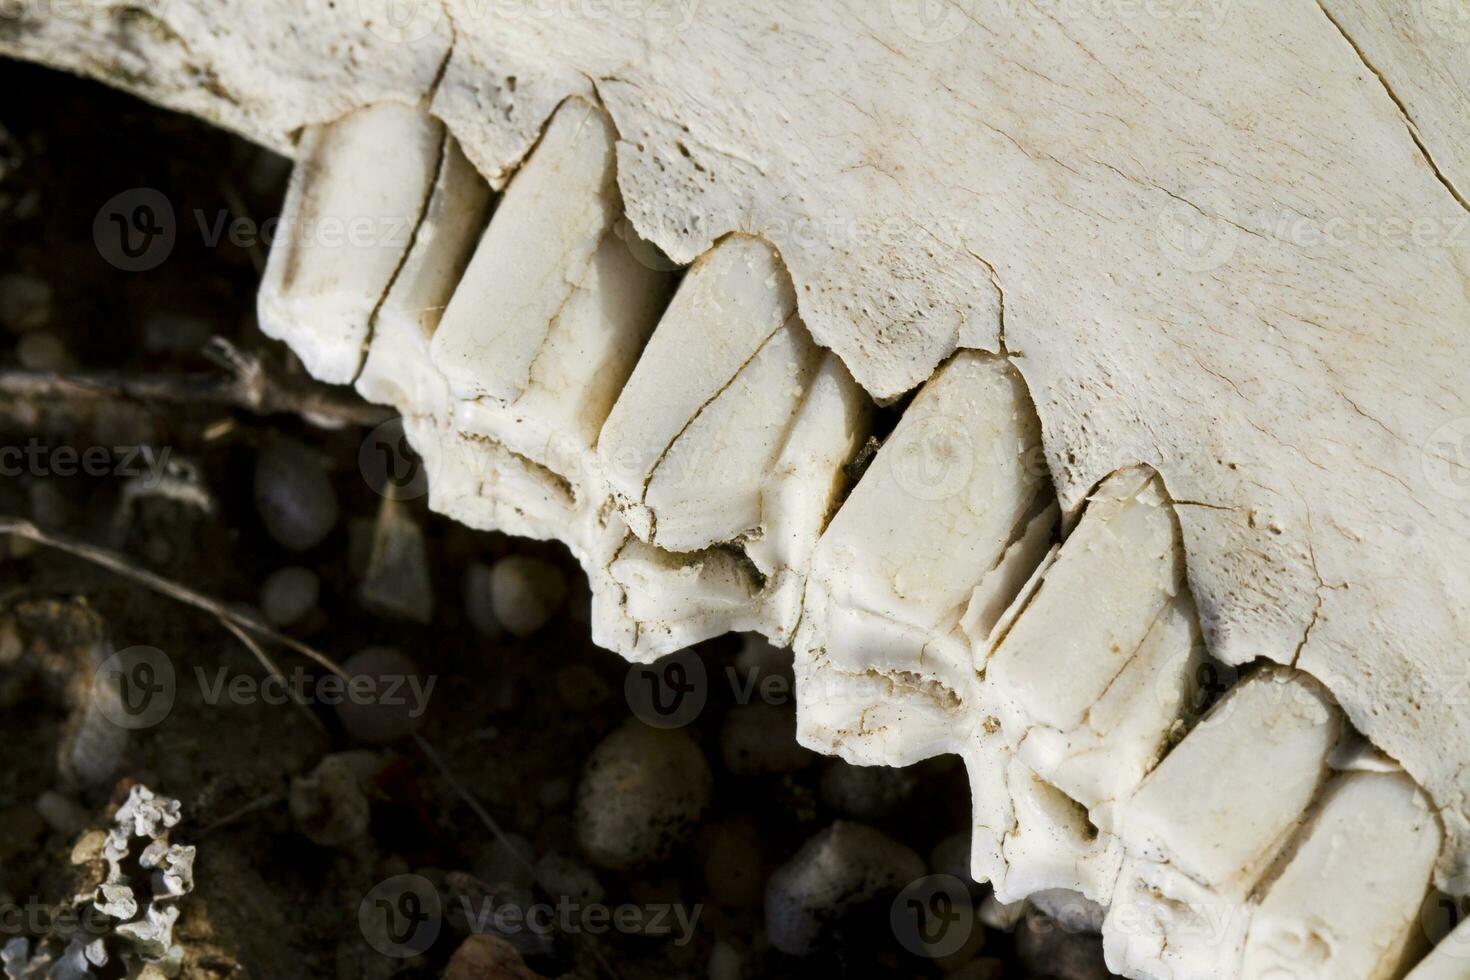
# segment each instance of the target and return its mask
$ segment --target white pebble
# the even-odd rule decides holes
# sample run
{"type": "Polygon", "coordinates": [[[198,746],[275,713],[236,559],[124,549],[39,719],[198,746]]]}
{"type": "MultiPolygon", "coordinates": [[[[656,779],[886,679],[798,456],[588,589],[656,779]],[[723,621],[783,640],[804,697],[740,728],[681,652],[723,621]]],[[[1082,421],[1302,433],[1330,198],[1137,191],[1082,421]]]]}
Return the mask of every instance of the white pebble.
{"type": "Polygon", "coordinates": [[[528,556],[515,555],[500,559],[491,569],[491,596],[495,618],[508,632],[517,637],[528,637],[544,627],[565,601],[567,594],[566,578],[560,568],[548,561],[528,556]]]}
{"type": "Polygon", "coordinates": [[[318,577],[312,570],[298,566],[288,566],[273,572],[264,582],[261,591],[261,609],[268,623],[275,626],[287,626],[298,621],[317,606],[321,584],[318,577]]]}
{"type": "Polygon", "coordinates": [[[839,821],[809,839],[788,862],[773,873],[767,884],[765,906],[766,929],[771,945],[787,954],[803,956],[814,952],[845,913],[885,893],[896,893],[924,874],[924,862],[912,850],[875,829],[861,824],[839,821]]]}
{"type": "Polygon", "coordinates": [[[664,860],[689,838],[709,803],[712,786],[711,772],[699,746],[681,731],[653,729],[632,720],[599,743],[591,755],[577,792],[576,827],[578,840],[584,852],[597,866],[618,870],[664,860]]]}

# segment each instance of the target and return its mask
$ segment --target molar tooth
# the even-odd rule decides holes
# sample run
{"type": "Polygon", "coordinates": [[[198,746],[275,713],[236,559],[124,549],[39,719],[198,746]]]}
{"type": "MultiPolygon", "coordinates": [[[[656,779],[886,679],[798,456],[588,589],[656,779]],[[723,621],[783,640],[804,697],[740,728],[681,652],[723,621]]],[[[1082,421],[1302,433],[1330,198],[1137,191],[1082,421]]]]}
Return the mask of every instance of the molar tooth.
{"type": "Polygon", "coordinates": [[[510,402],[525,392],[535,363],[559,314],[576,293],[621,210],[614,170],[614,133],[611,123],[601,111],[576,98],[568,100],[553,116],[538,146],[511,182],[448,307],[433,341],[432,355],[457,398],[472,400],[484,395],[510,402]]]}
{"type": "Polygon", "coordinates": [[[756,239],[736,237],[722,243],[691,267],[606,422],[598,446],[599,460],[631,528],[642,540],[676,551],[691,551],[729,540],[759,522],[759,487],[819,358],[819,352],[795,318],[795,299],[791,284],[770,247],[756,239]]]}
{"type": "Polygon", "coordinates": [[[1401,773],[1352,772],[1334,779],[1255,910],[1246,936],[1242,976],[1249,978],[1289,976],[1303,980],[1388,980],[1401,974],[1406,954],[1412,952],[1418,923],[1415,913],[1429,891],[1433,869],[1442,834],[1425,798],[1410,778],[1401,773]]]}
{"type": "Polygon", "coordinates": [[[1323,690],[1303,674],[1273,665],[1246,678],[1158,765],[1119,813],[1121,837],[1127,854],[1103,932],[1110,969],[1147,975],[1223,976],[1238,971],[1249,920],[1248,897],[1277,854],[1295,832],[1324,781],[1329,756],[1340,735],[1341,715],[1323,690]]]}
{"type": "Polygon", "coordinates": [[[430,343],[484,226],[491,204],[491,189],[465,157],[456,139],[446,134],[434,186],[411,248],[374,318],[368,352],[355,388],[368,400],[392,405],[403,415],[436,415],[447,418],[450,408],[447,383],[430,358],[430,343]]]}
{"type": "Polygon", "coordinates": [[[1007,361],[972,352],[960,352],[922,388],[819,542],[813,561],[799,649],[852,673],[871,669],[919,672],[964,697],[974,685],[972,642],[961,622],[980,633],[978,607],[999,607],[1010,595],[993,595],[998,582],[1018,590],[1056,519],[1044,475],[1033,466],[1041,433],[1023,384],[1007,361]]]}
{"type": "Polygon", "coordinates": [[[356,110],[334,122],[306,127],[300,139],[298,158],[258,298],[258,319],[263,333],[288,342],[315,378],[338,383],[352,382],[361,366],[374,310],[388,291],[409,247],[438,169],[444,134],[443,125],[421,109],[391,101],[356,110]]]}
{"type": "Polygon", "coordinates": [[[1192,603],[1183,589],[1183,564],[1176,526],[1156,478],[1139,468],[1112,475],[1094,494],[1078,524],[1040,578],[984,667],[986,691],[991,694],[1009,742],[1032,769],[1089,809],[1100,826],[1111,829],[1111,805],[1130,796],[1153,766],[1182,710],[1187,680],[1197,665],[1200,644],[1192,603]]]}

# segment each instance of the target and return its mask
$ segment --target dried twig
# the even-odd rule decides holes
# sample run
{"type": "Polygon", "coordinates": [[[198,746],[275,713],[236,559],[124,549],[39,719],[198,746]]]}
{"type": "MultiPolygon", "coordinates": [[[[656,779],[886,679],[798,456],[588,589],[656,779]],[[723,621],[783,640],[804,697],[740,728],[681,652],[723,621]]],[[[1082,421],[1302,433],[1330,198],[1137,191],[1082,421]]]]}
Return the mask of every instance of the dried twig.
{"type": "MultiPolygon", "coordinates": [[[[499,824],[457,777],[441,756],[424,737],[415,733],[412,737],[422,752],[439,772],[441,776],[494,836],[506,847],[513,860],[527,870],[538,884],[542,883],[534,865],[525,859],[509,839],[499,824]]],[[[602,953],[595,941],[588,940],[586,947],[592,956],[609,976],[620,980],[620,975],[602,953]]]]}
{"type": "Polygon", "coordinates": [[[301,654],[345,680],[351,679],[337,664],[324,654],[294,638],[277,631],[253,616],[242,612],[208,596],[149,571],[130,564],[124,557],[113,551],[57,533],[43,531],[24,519],[0,515],[0,534],[10,534],[68,553],[134,581],[154,591],[209,613],[225,622],[301,654]]]}
{"type": "Polygon", "coordinates": [[[272,373],[261,356],[247,353],[216,336],[205,349],[205,354],[228,370],[228,374],[175,373],[161,374],[109,371],[64,373],[0,367],[0,399],[120,400],[174,404],[214,405],[242,409],[258,415],[289,414],[337,423],[373,426],[392,418],[392,410],[365,402],[344,388],[272,373]]]}
{"type": "MultiPolygon", "coordinates": [[[[285,677],[262,647],[243,629],[227,619],[220,618],[219,622],[230,632],[251,652],[266,671],[272,676],[284,681],[285,677]]],[[[299,692],[287,684],[283,684],[284,688],[290,694],[293,704],[300,709],[304,716],[323,734],[328,734],[327,728],[311,709],[305,701],[301,700],[299,692]]]]}

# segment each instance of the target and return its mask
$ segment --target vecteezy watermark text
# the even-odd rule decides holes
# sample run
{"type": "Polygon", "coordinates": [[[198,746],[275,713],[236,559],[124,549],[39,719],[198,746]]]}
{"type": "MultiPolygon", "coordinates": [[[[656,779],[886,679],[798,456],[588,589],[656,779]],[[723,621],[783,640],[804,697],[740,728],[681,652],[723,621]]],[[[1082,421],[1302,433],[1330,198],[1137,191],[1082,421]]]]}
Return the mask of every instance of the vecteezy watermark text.
{"type": "Polygon", "coordinates": [[[148,484],[157,485],[167,472],[170,451],[168,447],[157,448],[137,445],[76,447],[71,445],[51,446],[32,436],[24,446],[0,446],[0,477],[18,477],[24,475],[39,477],[71,477],[79,475],[94,477],[116,476],[125,477],[145,477],[148,484]]]}

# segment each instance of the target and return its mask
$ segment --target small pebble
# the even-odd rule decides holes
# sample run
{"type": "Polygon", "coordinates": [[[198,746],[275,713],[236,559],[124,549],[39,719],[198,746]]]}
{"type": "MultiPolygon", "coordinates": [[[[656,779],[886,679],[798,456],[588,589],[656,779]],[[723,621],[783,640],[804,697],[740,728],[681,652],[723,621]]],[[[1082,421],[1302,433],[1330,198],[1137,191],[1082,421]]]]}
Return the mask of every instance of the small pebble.
{"type": "Polygon", "coordinates": [[[707,974],[708,980],[742,980],[743,974],[740,954],[733,946],[722,940],[715,942],[710,954],[707,974]]]}
{"type": "Polygon", "coordinates": [[[288,796],[289,808],[299,831],[312,842],[324,847],[343,847],[366,834],[370,821],[370,804],[363,785],[379,764],[375,755],[359,751],[325,755],[310,773],[292,778],[288,796]]]}
{"type": "Polygon", "coordinates": [[[716,904],[729,908],[750,908],[758,905],[762,898],[767,868],[762,842],[752,822],[743,818],[723,822],[713,832],[703,868],[706,887],[716,904]]]}
{"type": "Polygon", "coordinates": [[[840,820],[808,840],[789,861],[770,875],[765,894],[765,924],[770,945],[790,955],[805,956],[817,950],[828,937],[828,930],[849,911],[887,893],[895,893],[924,874],[924,862],[911,849],[869,826],[840,820]]]}
{"type": "Polygon", "coordinates": [[[553,898],[565,898],[574,903],[585,905],[600,903],[605,895],[605,890],[593,871],[569,856],[557,853],[549,853],[536,862],[536,882],[545,893],[553,898]]]}
{"type": "Polygon", "coordinates": [[[620,870],[665,859],[691,835],[709,803],[712,783],[711,771],[698,745],[680,731],[652,729],[633,719],[610,735],[593,750],[578,788],[576,811],[577,838],[586,855],[599,867],[620,870]]]}
{"type": "Polygon", "coordinates": [[[280,546],[297,551],[309,550],[322,542],[338,521],[340,513],[336,492],[328,478],[324,464],[318,455],[300,443],[282,439],[271,443],[257,457],[254,481],[254,494],[258,512],[268,533],[280,546]]]}
{"type": "Polygon", "coordinates": [[[526,966],[519,951],[507,940],[494,935],[474,934],[466,937],[450,958],[443,974],[443,980],[541,980],[541,975],[526,966]]]}
{"type": "Polygon", "coordinates": [[[288,566],[273,572],[262,585],[260,600],[262,612],[268,623],[278,627],[287,626],[298,621],[317,606],[321,584],[315,571],[299,566],[288,566]]]}
{"type": "Polygon", "coordinates": [[[860,820],[877,820],[890,814],[911,797],[919,782],[911,771],[884,766],[856,766],[835,758],[828,763],[822,775],[820,786],[822,798],[827,805],[841,815],[860,820]]]}
{"type": "Polygon", "coordinates": [[[1058,923],[1064,931],[1100,933],[1106,909],[1075,890],[1067,889],[1046,889],[1031,894],[1027,899],[1037,910],[1058,923]]]}
{"type": "Polygon", "coordinates": [[[367,564],[359,588],[359,597],[368,609],[385,616],[427,624],[432,619],[433,593],[430,578],[427,547],[422,530],[404,502],[386,496],[380,503],[367,564]]]}
{"type": "Polygon", "coordinates": [[[562,570],[550,562],[530,556],[514,555],[499,559],[491,569],[491,597],[495,618],[513,636],[524,638],[534,634],[546,625],[566,600],[567,584],[562,570]]]}
{"type": "Polygon", "coordinates": [[[58,372],[67,369],[72,363],[70,355],[63,341],[52,333],[39,331],[24,335],[16,345],[16,353],[21,366],[29,370],[38,371],[58,372]]]}
{"type": "Polygon", "coordinates": [[[721,754],[727,770],[737,775],[797,772],[816,760],[816,755],[796,742],[796,711],[794,703],[773,704],[759,701],[737,705],[726,714],[720,733],[721,754]]]}
{"type": "Polygon", "coordinates": [[[51,317],[54,295],[51,285],[40,278],[24,273],[8,273],[0,276],[0,325],[15,333],[26,333],[44,326],[51,317]]]}
{"type": "Polygon", "coordinates": [[[505,629],[495,615],[492,596],[492,572],[490,566],[476,561],[467,567],[464,584],[464,604],[466,617],[480,634],[491,639],[501,639],[505,634],[505,629]]]}
{"type": "Polygon", "coordinates": [[[499,937],[509,942],[520,954],[533,955],[550,951],[554,941],[554,925],[539,919],[528,919],[527,913],[538,901],[529,888],[502,882],[492,883],[456,870],[445,875],[441,897],[444,904],[446,918],[451,928],[460,935],[484,934],[499,937]]]}
{"type": "Polygon", "coordinates": [[[36,811],[52,830],[69,837],[75,835],[87,826],[88,812],[72,798],[52,790],[46,790],[38,797],[35,805],[36,811]]]}
{"type": "Polygon", "coordinates": [[[1039,912],[1031,911],[1024,919],[1015,933],[1017,955],[1021,963],[1033,973],[1056,980],[1106,980],[1113,976],[1105,964],[1101,937],[1093,933],[1067,930],[1062,924],[1039,912]]]}
{"type": "Polygon", "coordinates": [[[370,678],[371,682],[346,683],[342,702],[336,706],[336,713],[344,728],[354,740],[371,745],[387,745],[412,733],[422,720],[433,685],[433,678],[424,676],[415,662],[395,649],[384,647],[369,647],[350,657],[341,667],[351,678],[370,678]]]}

